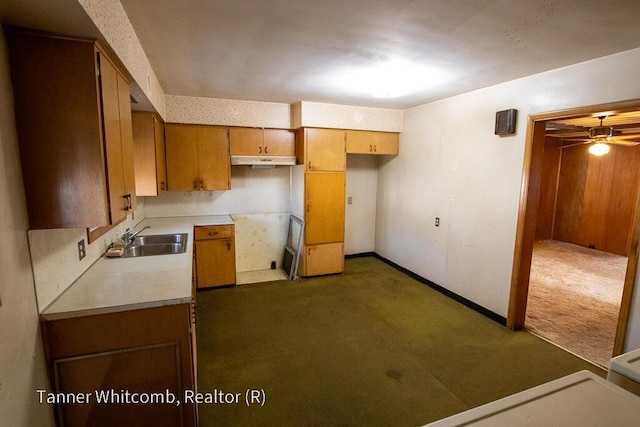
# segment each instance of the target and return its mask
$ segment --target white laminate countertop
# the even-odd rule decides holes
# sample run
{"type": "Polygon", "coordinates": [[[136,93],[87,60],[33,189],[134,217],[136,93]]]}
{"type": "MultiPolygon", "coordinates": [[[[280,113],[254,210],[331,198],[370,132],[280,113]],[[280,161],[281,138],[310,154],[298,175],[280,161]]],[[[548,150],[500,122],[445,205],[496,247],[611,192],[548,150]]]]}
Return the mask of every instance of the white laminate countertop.
{"type": "Polygon", "coordinates": [[[555,426],[574,427],[593,426],[637,426],[640,418],[640,398],[588,371],[581,371],[550,382],[426,425],[432,427],[487,426],[517,426],[522,427],[555,426]]]}
{"type": "Polygon", "coordinates": [[[150,218],[144,220],[135,227],[151,226],[151,228],[143,231],[140,235],[176,233],[188,233],[187,247],[185,253],[179,254],[126,258],[108,258],[103,255],[73,283],[51,304],[41,314],[42,320],[51,320],[153,307],[191,302],[192,293],[193,226],[234,224],[233,219],[228,215],[203,216],[163,218],[150,218]]]}

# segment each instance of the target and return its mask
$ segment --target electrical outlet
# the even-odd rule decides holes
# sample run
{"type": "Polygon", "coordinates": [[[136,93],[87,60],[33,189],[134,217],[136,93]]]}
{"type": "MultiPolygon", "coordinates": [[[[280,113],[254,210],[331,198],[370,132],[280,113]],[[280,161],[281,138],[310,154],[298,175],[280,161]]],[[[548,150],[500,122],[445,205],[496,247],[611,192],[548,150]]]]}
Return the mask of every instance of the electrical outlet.
{"type": "Polygon", "coordinates": [[[78,245],[78,252],[79,260],[82,260],[86,255],[85,241],[83,238],[82,240],[78,242],[77,247],[78,245]]]}
{"type": "Polygon", "coordinates": [[[351,196],[349,196],[348,199],[348,203],[349,205],[353,203],[351,202],[353,201],[351,196]]]}
{"type": "Polygon", "coordinates": [[[439,217],[435,217],[435,226],[438,227],[439,227],[440,222],[440,218],[439,217]]]}

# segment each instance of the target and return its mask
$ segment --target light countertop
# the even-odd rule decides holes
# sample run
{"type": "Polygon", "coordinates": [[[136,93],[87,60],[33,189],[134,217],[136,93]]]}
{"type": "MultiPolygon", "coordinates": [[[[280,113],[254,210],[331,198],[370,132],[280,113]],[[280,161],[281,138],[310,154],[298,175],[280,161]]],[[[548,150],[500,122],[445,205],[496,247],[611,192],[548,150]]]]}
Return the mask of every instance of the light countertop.
{"type": "Polygon", "coordinates": [[[640,349],[637,349],[618,356],[612,359],[610,363],[610,370],[622,375],[640,384],[640,349]]]}
{"type": "Polygon", "coordinates": [[[152,226],[142,232],[140,236],[157,234],[178,233],[188,233],[186,252],[179,254],[126,258],[108,258],[103,255],[73,283],[51,304],[41,314],[42,320],[51,320],[176,304],[189,303],[192,297],[193,226],[233,224],[233,219],[228,215],[163,218],[150,218],[144,220],[135,227],[152,226]]]}
{"type": "Polygon", "coordinates": [[[587,371],[581,371],[561,378],[435,422],[427,425],[432,427],[479,426],[584,426],[588,425],[617,426],[637,426],[640,418],[640,398],[625,390],[587,371]]]}

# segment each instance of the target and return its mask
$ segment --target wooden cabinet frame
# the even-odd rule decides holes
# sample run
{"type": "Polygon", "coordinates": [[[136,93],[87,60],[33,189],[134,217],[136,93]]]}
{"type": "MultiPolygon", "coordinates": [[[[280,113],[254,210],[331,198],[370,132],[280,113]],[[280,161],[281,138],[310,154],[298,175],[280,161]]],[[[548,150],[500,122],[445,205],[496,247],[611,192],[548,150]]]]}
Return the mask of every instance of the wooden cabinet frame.
{"type": "Polygon", "coordinates": [[[29,222],[31,229],[102,227],[119,223],[136,206],[133,170],[130,102],[128,82],[130,77],[95,41],[58,37],[12,28],[7,33],[16,122],[29,222]]]}
{"type": "Polygon", "coordinates": [[[198,289],[232,285],[236,284],[235,241],[235,226],[231,225],[198,226],[194,227],[194,241],[196,285],[198,289]]]}
{"type": "Polygon", "coordinates": [[[227,190],[231,188],[228,128],[216,126],[175,124],[166,124],[165,129],[165,136],[167,171],[168,187],[169,191],[200,191],[227,190]]]}
{"type": "Polygon", "coordinates": [[[295,156],[296,152],[295,141],[295,133],[287,129],[273,129],[255,128],[231,127],[229,130],[230,154],[235,155],[258,156],[295,156]]]}
{"type": "MultiPolygon", "coordinates": [[[[57,392],[95,392],[96,388],[116,391],[125,390],[133,392],[163,392],[168,388],[178,399],[182,400],[184,390],[196,390],[196,376],[191,338],[192,330],[191,304],[177,304],[166,306],[54,320],[42,320],[42,330],[50,382],[57,392]]],[[[95,396],[88,404],[74,405],[56,405],[55,411],[58,423],[65,426],[90,425],[97,420],[102,424],[119,425],[148,423],[152,425],[164,425],[168,422],[173,425],[196,426],[197,406],[183,401],[180,405],[112,405],[96,404],[95,396]]]]}

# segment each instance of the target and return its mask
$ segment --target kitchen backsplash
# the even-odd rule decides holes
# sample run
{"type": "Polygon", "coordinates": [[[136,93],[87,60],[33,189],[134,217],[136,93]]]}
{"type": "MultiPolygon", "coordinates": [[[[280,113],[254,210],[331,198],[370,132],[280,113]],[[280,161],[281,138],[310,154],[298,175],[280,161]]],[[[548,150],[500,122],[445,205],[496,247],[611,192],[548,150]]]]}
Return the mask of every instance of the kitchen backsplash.
{"type": "Polygon", "coordinates": [[[231,171],[231,191],[221,191],[165,192],[158,196],[145,198],[145,217],[163,217],[228,214],[256,214],[286,212],[290,212],[290,167],[281,166],[266,170],[254,170],[247,166],[232,166],[231,171]]]}
{"type": "Polygon", "coordinates": [[[144,201],[138,197],[138,208],[133,214],[129,214],[124,222],[118,225],[92,243],[88,245],[86,228],[66,229],[28,230],[28,234],[39,313],[41,312],[59,296],[103,254],[110,243],[117,240],[124,233],[127,228],[132,228],[144,219],[144,201]],[[86,256],[79,261],[77,242],[85,240],[86,256]]]}
{"type": "Polygon", "coordinates": [[[232,215],[235,224],[236,270],[240,272],[269,269],[271,261],[275,261],[278,269],[281,265],[288,228],[289,213],[272,213],[270,214],[236,215],[232,215]]]}

